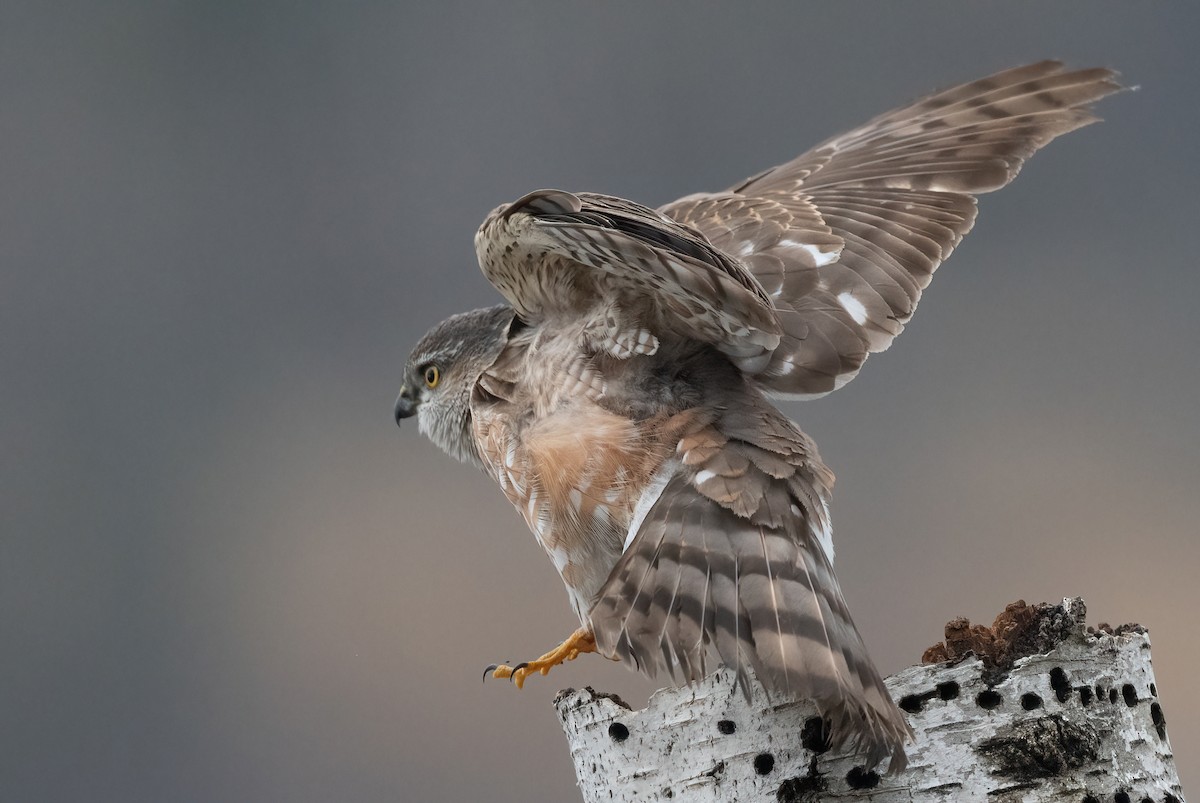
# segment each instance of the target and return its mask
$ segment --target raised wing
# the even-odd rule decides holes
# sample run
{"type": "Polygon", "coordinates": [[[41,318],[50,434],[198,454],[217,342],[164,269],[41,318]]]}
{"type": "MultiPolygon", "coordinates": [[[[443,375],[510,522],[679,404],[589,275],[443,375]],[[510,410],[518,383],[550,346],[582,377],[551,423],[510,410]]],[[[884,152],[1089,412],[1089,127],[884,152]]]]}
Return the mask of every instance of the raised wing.
{"type": "Polygon", "coordinates": [[[762,370],[779,341],[780,326],[773,305],[753,275],[737,260],[715,248],[703,235],[648,208],[615,197],[541,189],[490,213],[475,238],[482,271],[527,322],[536,323],[549,318],[584,321],[587,345],[621,358],[655,352],[662,337],[682,337],[709,343],[731,357],[745,372],[762,370]]]}
{"type": "Polygon", "coordinates": [[[827,504],[832,477],[820,461],[810,441],[760,396],[726,407],[682,438],[676,451],[679,459],[668,463],[643,500],[645,515],[632,523],[627,547],[588,615],[599,649],[653,677],[660,671],[685,682],[703,677],[714,658],[735,670],[745,690],[751,669],[767,690],[786,699],[811,698],[830,722],[834,746],[850,744],[873,764],[891,754],[890,770],[903,767],[908,726],[889,696],[854,625],[833,572],[827,504]]]}
{"type": "Polygon", "coordinates": [[[800,396],[822,395],[852,380],[870,352],[884,351],[910,318],[933,273],[974,224],[977,194],[1001,188],[1016,176],[1026,158],[1058,136],[1097,120],[1088,107],[1095,101],[1120,89],[1111,70],[1093,69],[1067,72],[1059,62],[1047,61],[1001,72],[927,97],[890,112],[721,193],[686,196],[659,211],[704,233],[715,247],[740,259],[762,285],[778,310],[783,330],[781,343],[756,379],[770,392],[800,396]]]}

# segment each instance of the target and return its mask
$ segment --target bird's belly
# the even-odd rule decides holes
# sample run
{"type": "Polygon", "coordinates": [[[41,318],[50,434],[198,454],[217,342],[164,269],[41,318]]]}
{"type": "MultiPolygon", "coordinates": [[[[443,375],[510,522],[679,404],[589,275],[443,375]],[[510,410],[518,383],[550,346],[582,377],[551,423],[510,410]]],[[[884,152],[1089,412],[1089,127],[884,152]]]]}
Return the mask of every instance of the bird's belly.
{"type": "Polygon", "coordinates": [[[520,511],[564,581],[574,609],[584,624],[597,595],[619,558],[641,489],[665,456],[653,437],[648,437],[639,424],[590,404],[574,405],[528,424],[520,436],[512,439],[498,468],[500,484],[513,505],[520,511]]]}

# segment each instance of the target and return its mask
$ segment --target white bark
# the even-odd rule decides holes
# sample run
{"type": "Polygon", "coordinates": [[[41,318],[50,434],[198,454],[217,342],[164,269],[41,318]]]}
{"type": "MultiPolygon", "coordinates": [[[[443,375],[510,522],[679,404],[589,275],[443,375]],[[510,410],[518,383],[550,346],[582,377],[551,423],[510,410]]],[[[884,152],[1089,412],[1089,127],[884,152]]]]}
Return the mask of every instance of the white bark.
{"type": "Polygon", "coordinates": [[[1046,653],[1020,658],[1003,679],[987,674],[979,659],[907,668],[887,680],[888,688],[909,717],[917,742],[908,748],[909,767],[896,776],[864,774],[854,757],[821,753],[815,709],[809,703],[770,704],[758,689],[749,704],[724,670],[689,687],[658,691],[642,711],[632,711],[617,698],[590,690],[565,690],[556,701],[585,801],[871,801],[875,803],[943,801],[1110,803],[1167,803],[1184,801],[1153,680],[1149,636],[1140,628],[1114,634],[1084,631],[1082,600],[1063,601],[1071,634],[1046,653]]]}

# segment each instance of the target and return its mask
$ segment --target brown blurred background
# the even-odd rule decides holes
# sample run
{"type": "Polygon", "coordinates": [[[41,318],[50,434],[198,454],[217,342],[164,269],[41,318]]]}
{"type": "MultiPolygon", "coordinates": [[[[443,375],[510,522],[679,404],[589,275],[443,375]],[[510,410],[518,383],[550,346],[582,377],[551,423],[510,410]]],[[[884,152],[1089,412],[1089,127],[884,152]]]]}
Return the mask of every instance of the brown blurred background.
{"type": "Polygon", "coordinates": [[[1186,791],[1200,795],[1200,698],[1196,695],[1200,482],[1198,273],[1192,240],[1200,215],[1196,4],[911,2],[902,4],[434,3],[5,2],[0,10],[0,801],[575,800],[573,772],[550,702],[559,687],[589,684],[643,700],[652,685],[591,656],[525,687],[479,682],[485,663],[535,656],[575,627],[559,578],[488,478],[443,456],[390,413],[404,358],[418,335],[447,314],[496,301],[474,264],[472,233],[488,209],[540,186],[597,190],[657,204],[693,191],[719,189],[923,92],[1044,56],[1117,68],[1142,89],[1103,101],[1104,122],[1055,142],[1004,192],[983,198],[979,223],[935,281],[909,331],[837,395],[786,408],[817,441],[839,478],[834,511],[839,573],[852,608],[885,673],[913,663],[956,614],[987,622],[1009,601],[1085,596],[1094,622],[1140,621],[1152,630],[1158,685],[1186,791]]]}

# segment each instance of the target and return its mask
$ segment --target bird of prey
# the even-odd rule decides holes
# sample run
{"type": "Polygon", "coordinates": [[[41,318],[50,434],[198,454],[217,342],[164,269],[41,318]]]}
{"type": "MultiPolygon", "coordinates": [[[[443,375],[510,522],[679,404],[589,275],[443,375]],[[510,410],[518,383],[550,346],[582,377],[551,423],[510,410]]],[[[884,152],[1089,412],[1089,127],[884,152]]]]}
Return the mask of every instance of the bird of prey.
{"type": "Polygon", "coordinates": [[[417,415],[420,431],[450,455],[481,467],[497,481],[559,571],[581,626],[565,643],[534,661],[487,670],[517,682],[587,651],[618,659],[652,677],[661,671],[682,682],[698,679],[718,662],[733,669],[746,693],[754,677],[775,698],[813,700],[829,725],[832,743],[901,769],[911,732],[868,655],[834,576],[830,513],[831,474],[809,438],[771,403],[770,397],[810,398],[838,389],[855,377],[869,354],[886,350],[908,321],[933,273],[975,223],[977,194],[1001,188],[1015,177],[1026,158],[1059,135],[1095,121],[1089,105],[1120,88],[1106,68],[1071,71],[1049,60],[1005,71],[919,99],[720,192],[690,195],[656,210],[621,198],[582,192],[537,190],[488,214],[475,239],[479,264],[508,304],[452,316],[429,331],[410,354],[395,411],[397,421],[417,415]]]}

